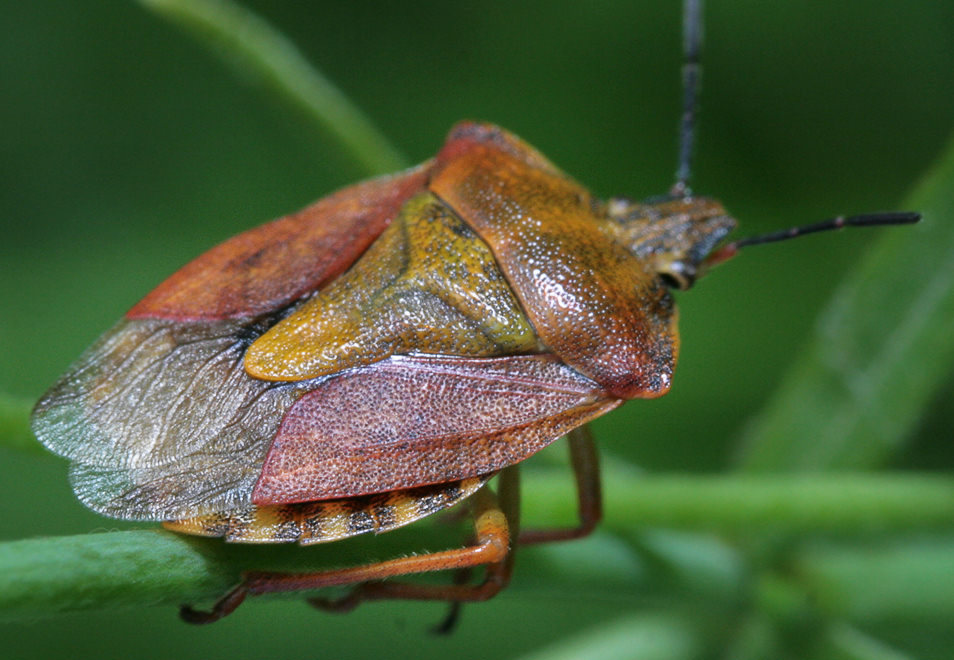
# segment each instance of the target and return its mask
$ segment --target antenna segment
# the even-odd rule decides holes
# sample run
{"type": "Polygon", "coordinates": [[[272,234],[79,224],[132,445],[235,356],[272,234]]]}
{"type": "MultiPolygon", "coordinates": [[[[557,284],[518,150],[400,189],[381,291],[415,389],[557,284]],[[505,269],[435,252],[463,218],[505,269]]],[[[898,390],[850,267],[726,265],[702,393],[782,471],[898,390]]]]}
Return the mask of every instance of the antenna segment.
{"type": "Polygon", "coordinates": [[[684,58],[682,70],[683,88],[683,96],[682,111],[679,128],[679,140],[678,163],[676,174],[676,181],[669,193],[674,197],[691,197],[689,183],[694,146],[697,101],[701,76],[700,56],[702,37],[702,0],[685,0],[683,7],[683,50],[684,58]]]}
{"type": "Polygon", "coordinates": [[[745,238],[727,244],[710,254],[705,261],[707,267],[711,267],[736,255],[739,249],[749,246],[781,241],[799,237],[818,232],[840,229],[844,227],[860,227],[909,224],[917,223],[921,218],[921,214],[914,212],[884,212],[851,216],[840,216],[814,223],[745,238]]]}

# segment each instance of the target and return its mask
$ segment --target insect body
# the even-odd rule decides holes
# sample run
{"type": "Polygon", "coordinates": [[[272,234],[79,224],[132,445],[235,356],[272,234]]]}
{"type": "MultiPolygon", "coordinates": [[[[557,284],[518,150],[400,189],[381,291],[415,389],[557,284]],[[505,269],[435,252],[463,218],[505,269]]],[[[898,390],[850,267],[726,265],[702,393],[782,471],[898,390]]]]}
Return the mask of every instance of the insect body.
{"type": "Polygon", "coordinates": [[[454,128],[438,158],[406,173],[345,189],[305,210],[233,238],[184,267],[134,307],[123,320],[90,349],[38,404],[33,420],[37,435],[48,447],[74,461],[73,476],[77,495],[94,510],[120,518],[169,520],[212,515],[217,519],[253,508],[355,497],[479,477],[520,461],[573,428],[615,407],[622,398],[653,398],[668,391],[678,348],[674,306],[665,272],[697,272],[710,250],[734,225],[716,202],[686,199],[655,206],[600,203],[524,143],[494,126],[466,123],[454,128]]]}
{"type": "Polygon", "coordinates": [[[705,268],[707,256],[735,224],[717,202],[683,196],[645,205],[618,199],[601,203],[519,139],[494,126],[465,122],[454,128],[437,157],[404,173],[346,188],[304,210],[235,237],[191,262],[148,295],[82,356],[35,407],[34,430],[45,446],[71,460],[73,487],[83,503],[106,515],[135,520],[164,520],[171,529],[239,541],[329,541],[368,531],[386,531],[458,503],[496,474],[627,399],[657,397],[668,391],[678,351],[673,286],[688,287],[705,268]]]}
{"type": "Polygon", "coordinates": [[[679,177],[670,196],[643,203],[597,200],[532,148],[495,126],[464,122],[453,129],[435,158],[403,173],[348,187],[299,212],[232,238],[182,268],[136,305],[76,362],[34,408],[33,429],[45,446],[71,460],[74,491],[85,504],[106,515],[135,520],[161,520],[171,530],[241,542],[321,542],[394,529],[471,498],[475,543],[462,548],[310,574],[249,573],[206,614],[184,607],[183,618],[201,624],[232,612],[248,594],[358,584],[344,601],[311,603],[341,609],[374,597],[477,601],[490,597],[509,580],[514,544],[572,538],[590,532],[601,514],[596,453],[583,425],[629,399],[659,397],[669,390],[679,348],[672,288],[684,289],[740,247],[848,225],[893,224],[918,221],[914,212],[845,217],[717,247],[736,224],[717,201],[690,195],[687,184],[698,69],[699,5],[686,0],[685,98],[679,177]],[[518,531],[516,465],[563,435],[569,437],[582,517],[577,529],[518,531]],[[384,577],[488,565],[482,584],[427,585],[380,582],[384,577]],[[499,472],[497,497],[483,486],[499,472]]]}

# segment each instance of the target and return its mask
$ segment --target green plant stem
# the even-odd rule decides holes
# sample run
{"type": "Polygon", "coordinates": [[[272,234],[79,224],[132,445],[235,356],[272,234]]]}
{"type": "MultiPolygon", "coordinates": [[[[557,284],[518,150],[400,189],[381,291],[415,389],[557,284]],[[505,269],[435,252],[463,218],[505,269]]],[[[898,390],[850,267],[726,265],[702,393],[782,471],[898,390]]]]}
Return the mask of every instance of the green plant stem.
{"type": "MultiPolygon", "coordinates": [[[[195,539],[158,530],[121,532],[15,541],[0,544],[0,619],[47,616],[63,611],[203,601],[218,596],[238,580],[242,569],[309,571],[453,545],[458,535],[433,525],[415,525],[379,537],[365,537],[315,547],[227,545],[216,539],[195,539]]],[[[954,478],[834,475],[809,479],[801,477],[758,478],[657,476],[619,482],[611,477],[607,494],[607,526],[628,531],[660,525],[757,532],[764,522],[773,529],[808,531],[853,530],[875,527],[883,531],[921,529],[950,530],[954,524],[954,478]]],[[[850,562],[837,563],[840,556],[820,551],[806,559],[800,573],[811,576],[829,603],[841,603],[838,609],[859,613],[881,610],[858,602],[859,581],[880,581],[878,567],[896,568],[879,556],[871,557],[867,571],[850,562]]],[[[954,613],[954,555],[954,541],[948,541],[932,553],[908,548],[907,578],[932,589],[935,610],[954,613]],[[946,570],[946,582],[934,574],[946,570]]],[[[551,500],[566,494],[561,480],[540,474],[526,480],[524,511],[527,525],[565,524],[573,505],[553,506],[551,500]]],[[[586,563],[603,563],[602,553],[589,553],[575,570],[586,572],[586,563]]],[[[894,591],[886,591],[891,603],[897,604],[894,591]]],[[[529,563],[544,571],[546,561],[529,563]]],[[[553,581],[561,571],[554,569],[553,581]]]]}
{"type": "Polygon", "coordinates": [[[0,393],[0,446],[13,449],[34,452],[42,452],[42,447],[35,439],[30,428],[29,417],[33,402],[27,399],[14,397],[0,393]]]}
{"type": "Polygon", "coordinates": [[[243,75],[253,74],[268,88],[300,109],[330,135],[337,139],[351,157],[371,174],[380,174],[406,168],[406,160],[360,109],[305,59],[291,41],[252,12],[227,0],[139,0],[143,6],[187,28],[202,42],[211,47],[243,75]]]}
{"type": "MultiPolygon", "coordinates": [[[[634,477],[607,470],[604,482],[605,517],[603,524],[614,530],[631,530],[635,525],[690,529],[710,529],[722,532],[750,532],[783,531],[789,533],[832,531],[854,531],[954,526],[954,477],[921,475],[818,474],[814,475],[650,475],[634,477]]],[[[569,496],[570,488],[559,478],[526,474],[524,491],[532,504],[527,515],[540,524],[568,524],[573,520],[575,503],[569,496]]]]}

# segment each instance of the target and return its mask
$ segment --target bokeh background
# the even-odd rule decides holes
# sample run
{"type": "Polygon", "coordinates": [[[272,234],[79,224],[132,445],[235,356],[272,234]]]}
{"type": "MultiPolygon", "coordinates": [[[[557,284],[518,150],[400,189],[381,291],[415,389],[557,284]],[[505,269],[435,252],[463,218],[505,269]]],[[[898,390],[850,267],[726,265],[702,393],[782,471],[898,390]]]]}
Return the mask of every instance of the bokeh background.
{"type": "MultiPolygon", "coordinates": [[[[93,339],[165,276],[209,246],[248,227],[296,209],[366,174],[303,117],[236,76],[191,37],[132,2],[113,0],[4,2],[0,39],[0,390],[16,396],[37,397],[93,339]]],[[[598,194],[640,198],[665,192],[672,183],[680,93],[680,9],[677,2],[642,2],[302,3],[259,0],[246,3],[288,35],[415,163],[434,154],[451,124],[464,117],[493,121],[517,133],[598,194]]],[[[937,157],[954,129],[954,8],[937,1],[786,3],[711,0],[708,4],[695,190],[721,198],[748,234],[848,213],[895,208],[937,157]]],[[[766,399],[813,327],[813,319],[838,280],[874,237],[860,232],[757,250],[733,261],[680,297],[682,352],[674,389],[659,401],[632,403],[595,425],[600,444],[615,456],[651,471],[712,472],[730,465],[741,429],[766,399]]],[[[80,614],[0,625],[3,657],[306,657],[517,657],[607,622],[638,606],[618,598],[566,588],[520,589],[519,563],[515,590],[487,604],[469,607],[456,635],[439,639],[424,633],[443,613],[436,605],[374,604],[345,617],[320,616],[296,602],[255,603],[211,628],[181,626],[170,607],[80,614]]],[[[0,448],[0,539],[71,534],[123,527],[86,511],[71,497],[64,461],[0,448]]],[[[893,463],[900,469],[950,470],[954,465],[950,379],[923,420],[917,438],[893,463]]],[[[943,657],[936,635],[903,625],[885,628],[890,639],[924,657],[943,657]]]]}

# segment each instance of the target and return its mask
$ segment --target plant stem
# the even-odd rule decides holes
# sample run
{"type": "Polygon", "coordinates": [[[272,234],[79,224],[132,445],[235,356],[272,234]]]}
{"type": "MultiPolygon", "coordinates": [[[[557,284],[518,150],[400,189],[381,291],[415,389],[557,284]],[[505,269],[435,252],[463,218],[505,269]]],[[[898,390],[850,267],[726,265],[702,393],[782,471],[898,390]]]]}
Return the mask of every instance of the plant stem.
{"type": "MultiPolygon", "coordinates": [[[[921,475],[818,474],[814,475],[647,475],[640,477],[622,476],[614,471],[605,471],[605,525],[617,530],[632,530],[634,525],[692,529],[710,529],[726,532],[784,531],[789,533],[831,531],[895,530],[922,527],[954,527],[954,477],[921,475]]],[[[558,479],[527,472],[525,490],[533,505],[527,515],[539,524],[569,524],[575,514],[569,487],[558,479]]]]}
{"type": "MultiPolygon", "coordinates": [[[[73,610],[203,601],[218,596],[238,580],[243,569],[305,571],[363,562],[455,543],[456,536],[433,525],[414,525],[379,537],[357,538],[316,547],[227,545],[216,539],[197,539],[160,531],[135,531],[14,541],[0,544],[0,619],[46,616],[73,610]]],[[[875,527],[885,532],[915,528],[950,530],[954,521],[954,478],[840,475],[760,478],[657,476],[619,482],[610,474],[606,521],[609,527],[628,531],[658,525],[755,532],[764,529],[810,531],[851,530],[875,527]]],[[[859,603],[850,590],[858,588],[858,569],[829,552],[809,556],[799,570],[823,586],[829,604],[855,598],[846,609],[862,613],[879,610],[877,605],[859,603]]],[[[564,523],[573,511],[560,480],[544,475],[528,475],[524,511],[528,524],[564,523]],[[552,505],[554,499],[568,500],[566,505],[552,505]]],[[[934,607],[954,613],[954,588],[948,589],[935,576],[939,569],[953,574],[954,541],[944,541],[942,551],[935,548],[932,561],[920,561],[913,550],[906,565],[908,579],[936,584],[934,607]]],[[[863,580],[878,581],[878,566],[894,567],[876,555],[863,580]]],[[[589,552],[582,562],[601,562],[600,557],[589,552]]],[[[530,562],[540,570],[546,570],[546,562],[530,562]]]]}
{"type": "Polygon", "coordinates": [[[139,0],[143,6],[183,26],[244,75],[252,74],[274,92],[300,109],[330,135],[337,139],[351,157],[371,174],[382,174],[406,167],[406,160],[360,109],[356,106],[329,80],[305,59],[293,43],[254,13],[227,0],[139,0]]]}

